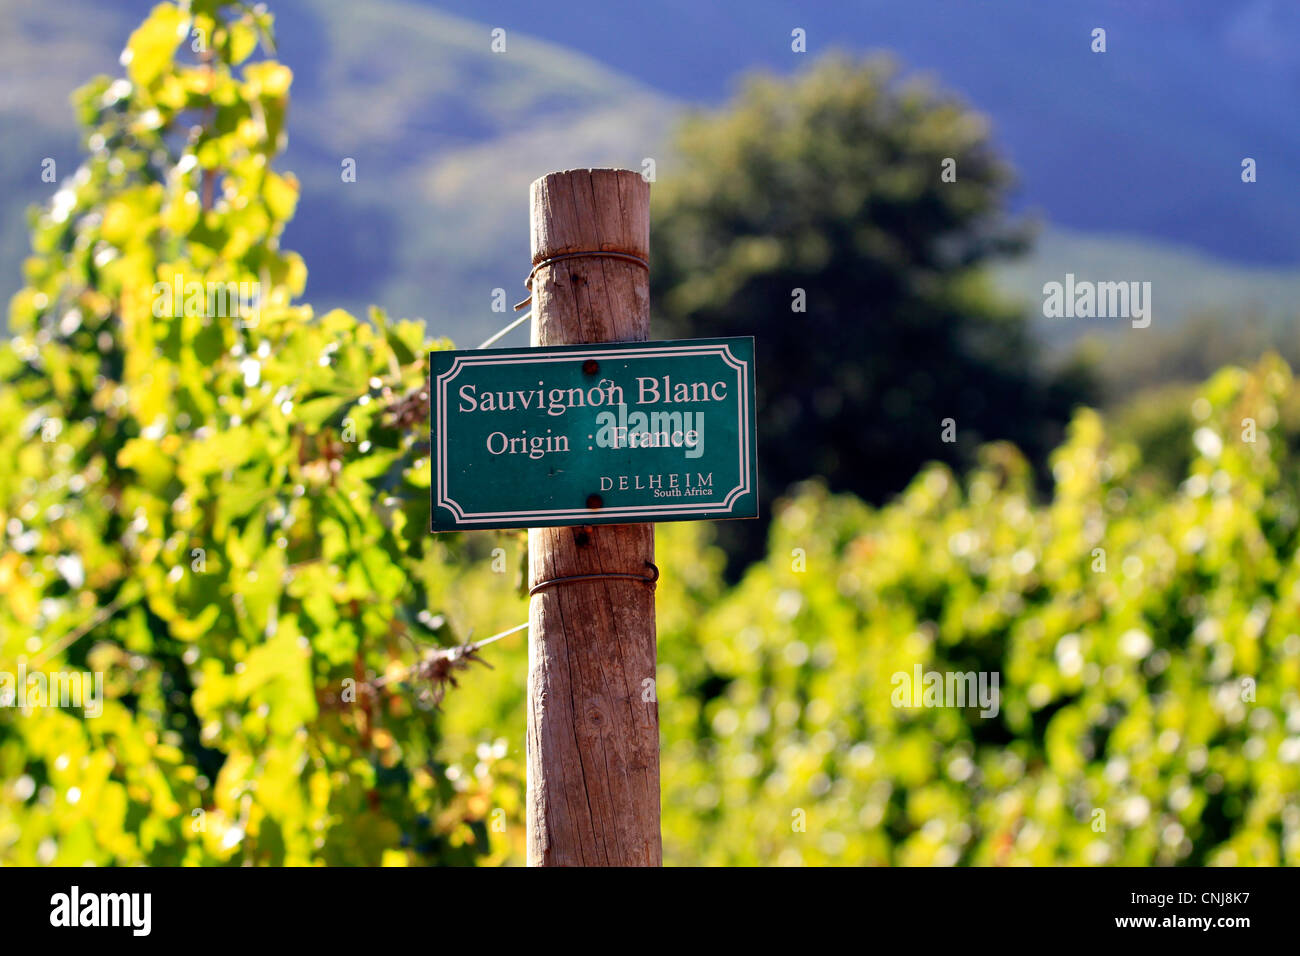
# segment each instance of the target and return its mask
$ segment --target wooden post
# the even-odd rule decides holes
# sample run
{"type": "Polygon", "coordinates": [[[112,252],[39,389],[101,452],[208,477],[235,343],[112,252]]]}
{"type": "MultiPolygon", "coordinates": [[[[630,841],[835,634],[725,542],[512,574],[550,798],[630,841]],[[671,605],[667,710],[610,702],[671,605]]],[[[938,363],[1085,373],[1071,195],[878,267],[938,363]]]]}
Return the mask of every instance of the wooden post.
{"type": "MultiPolygon", "coordinates": [[[[655,689],[656,638],[654,592],[647,584],[632,580],[614,578],[560,583],[540,591],[531,598],[527,746],[527,857],[529,865],[661,866],[658,712],[655,689]]],[[[648,258],[649,184],[630,170],[582,169],[549,174],[531,183],[532,263],[567,253],[610,251],[648,258]]],[[[532,283],[532,346],[647,340],[649,331],[648,275],[638,263],[610,257],[572,257],[538,268],[532,283]]],[[[558,577],[608,572],[647,574],[654,557],[653,524],[537,528],[529,531],[529,587],[558,577]]]]}

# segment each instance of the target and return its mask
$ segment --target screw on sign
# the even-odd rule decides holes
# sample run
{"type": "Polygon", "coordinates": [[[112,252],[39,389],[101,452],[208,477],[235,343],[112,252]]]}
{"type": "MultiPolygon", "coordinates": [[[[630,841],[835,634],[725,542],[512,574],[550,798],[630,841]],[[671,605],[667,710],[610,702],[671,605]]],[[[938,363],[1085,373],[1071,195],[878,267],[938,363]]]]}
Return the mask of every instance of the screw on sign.
{"type": "Polygon", "coordinates": [[[654,521],[758,517],[753,339],[747,337],[650,343],[648,295],[649,184],[629,170],[589,169],[548,174],[531,184],[532,269],[527,280],[533,305],[531,347],[430,353],[431,524],[434,531],[527,527],[529,531],[530,646],[528,725],[527,853],[529,865],[660,865],[658,702],[642,689],[655,678],[654,521]]]}

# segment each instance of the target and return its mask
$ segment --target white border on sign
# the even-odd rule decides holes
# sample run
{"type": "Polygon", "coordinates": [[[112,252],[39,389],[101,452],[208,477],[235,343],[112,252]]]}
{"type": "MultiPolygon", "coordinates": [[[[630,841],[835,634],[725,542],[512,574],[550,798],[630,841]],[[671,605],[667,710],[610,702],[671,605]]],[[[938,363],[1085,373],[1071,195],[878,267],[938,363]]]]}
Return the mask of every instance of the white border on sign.
{"type": "Polygon", "coordinates": [[[472,365],[531,365],[555,362],[566,362],[589,357],[615,357],[648,358],[694,354],[705,355],[716,354],[728,365],[737,370],[740,388],[738,407],[740,484],[731,489],[721,504],[669,504],[603,509],[598,512],[601,518],[651,516],[657,514],[717,514],[729,511],[733,502],[751,491],[748,418],[750,414],[749,401],[748,365],[734,356],[727,344],[661,347],[656,348],[575,350],[541,356],[531,352],[477,356],[458,355],[447,371],[437,376],[435,384],[439,394],[439,425],[438,470],[435,478],[436,506],[445,507],[453,513],[460,524],[484,523],[515,518],[564,518],[593,517],[593,512],[585,508],[484,512],[468,512],[448,495],[447,412],[447,388],[460,371],[472,365]]]}

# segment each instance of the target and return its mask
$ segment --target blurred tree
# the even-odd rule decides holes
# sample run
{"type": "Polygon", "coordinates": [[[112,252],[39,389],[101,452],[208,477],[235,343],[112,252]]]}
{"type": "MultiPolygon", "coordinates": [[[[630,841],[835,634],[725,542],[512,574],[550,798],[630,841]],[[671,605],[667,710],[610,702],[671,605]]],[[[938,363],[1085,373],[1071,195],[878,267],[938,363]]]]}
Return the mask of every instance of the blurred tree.
{"type": "MultiPolygon", "coordinates": [[[[1023,319],[994,300],[979,268],[991,257],[1021,250],[1026,233],[1000,216],[1011,174],[994,153],[984,120],[954,99],[915,82],[900,84],[890,62],[833,56],[794,81],[755,77],[727,111],[690,119],[679,132],[680,167],[656,188],[652,237],[652,300],[659,330],[675,337],[756,335],[761,491],[768,502],[792,481],[815,475],[876,502],[901,489],[927,459],[967,466],[980,440],[1011,439],[1039,464],[1058,437],[1074,402],[1089,397],[1088,378],[1077,374],[1048,381],[1036,370],[1036,351],[1023,319]],[[956,441],[945,441],[945,419],[952,421],[956,441]]],[[[725,532],[733,540],[739,531],[752,557],[758,543],[752,522],[725,532]]]]}

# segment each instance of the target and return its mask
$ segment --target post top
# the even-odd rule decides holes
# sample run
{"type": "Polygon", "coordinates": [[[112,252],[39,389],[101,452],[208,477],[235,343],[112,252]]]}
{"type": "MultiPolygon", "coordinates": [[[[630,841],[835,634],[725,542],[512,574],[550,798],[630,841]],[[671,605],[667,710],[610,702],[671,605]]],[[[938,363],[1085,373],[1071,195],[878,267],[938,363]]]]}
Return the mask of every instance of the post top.
{"type": "Polygon", "coordinates": [[[608,168],[587,168],[551,172],[533,181],[530,190],[530,231],[533,263],[565,253],[596,250],[627,253],[645,259],[649,254],[649,183],[635,170],[608,168]]]}
{"type": "Polygon", "coordinates": [[[641,174],[635,170],[619,167],[577,167],[568,169],[553,171],[540,176],[531,183],[534,188],[540,183],[546,180],[557,177],[565,177],[579,175],[604,174],[629,174],[640,178],[641,174]]]}

